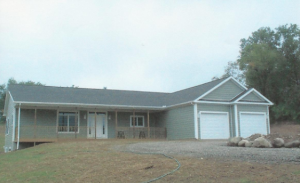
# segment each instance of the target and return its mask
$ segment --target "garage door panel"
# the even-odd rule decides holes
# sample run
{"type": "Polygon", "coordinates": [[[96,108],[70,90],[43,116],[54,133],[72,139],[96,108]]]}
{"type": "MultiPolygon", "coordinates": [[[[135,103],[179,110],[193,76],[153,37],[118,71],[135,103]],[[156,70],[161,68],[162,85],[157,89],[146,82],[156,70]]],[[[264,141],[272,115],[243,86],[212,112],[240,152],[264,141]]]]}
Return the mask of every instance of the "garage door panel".
{"type": "Polygon", "coordinates": [[[265,113],[240,113],[240,129],[241,137],[245,137],[245,138],[250,136],[253,134],[258,133],[263,134],[267,134],[267,130],[266,117],[265,113]]]}
{"type": "Polygon", "coordinates": [[[217,113],[201,112],[200,115],[200,131],[201,139],[225,139],[229,138],[229,124],[228,113],[217,113]]]}

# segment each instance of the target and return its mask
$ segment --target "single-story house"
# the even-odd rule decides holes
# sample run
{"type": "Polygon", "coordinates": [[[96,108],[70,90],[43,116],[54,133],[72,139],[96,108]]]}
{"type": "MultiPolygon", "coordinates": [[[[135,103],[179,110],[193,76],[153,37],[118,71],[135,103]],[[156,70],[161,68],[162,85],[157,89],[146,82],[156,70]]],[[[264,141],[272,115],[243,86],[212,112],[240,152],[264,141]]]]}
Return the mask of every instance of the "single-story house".
{"type": "Polygon", "coordinates": [[[172,140],[177,139],[225,139],[236,136],[247,137],[254,133],[270,134],[269,106],[274,104],[253,88],[248,89],[232,77],[227,77],[171,93],[135,91],[102,89],[93,89],[64,87],[17,85],[10,85],[7,90],[4,112],[7,121],[6,125],[5,144],[4,148],[6,152],[26,147],[35,143],[52,142],[63,139],[96,139],[119,138],[160,138],[172,140]]]}

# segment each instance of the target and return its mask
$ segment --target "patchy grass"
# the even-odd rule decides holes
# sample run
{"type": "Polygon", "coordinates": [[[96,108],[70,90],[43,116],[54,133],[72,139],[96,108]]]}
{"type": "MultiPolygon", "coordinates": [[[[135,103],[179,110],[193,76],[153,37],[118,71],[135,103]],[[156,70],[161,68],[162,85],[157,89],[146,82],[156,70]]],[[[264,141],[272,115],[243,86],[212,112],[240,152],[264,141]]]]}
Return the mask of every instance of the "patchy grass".
{"type": "MultiPolygon", "coordinates": [[[[160,155],[145,155],[122,152],[114,150],[114,146],[121,146],[133,143],[142,142],[137,140],[91,140],[89,141],[65,142],[42,144],[35,147],[4,154],[0,154],[0,182],[76,182],[128,182],[132,183],[139,182],[143,182],[155,178],[176,168],[177,164],[172,160],[160,155]]],[[[241,183],[264,182],[299,182],[300,178],[300,168],[299,164],[268,164],[223,160],[207,159],[182,156],[174,156],[181,164],[181,168],[175,173],[157,181],[161,183],[166,182],[226,182],[241,183]]],[[[4,143],[4,129],[3,132],[3,138],[1,143],[4,143]]]]}
{"type": "MultiPolygon", "coordinates": [[[[65,142],[38,145],[38,146],[0,155],[0,182],[134,182],[143,182],[155,178],[176,168],[177,164],[172,160],[160,155],[144,155],[115,151],[112,147],[116,145],[125,145],[131,143],[141,142],[140,141],[128,140],[95,140],[91,141],[65,142]]],[[[235,182],[239,183],[254,182],[294,182],[300,179],[300,170],[299,165],[291,164],[283,164],[267,165],[258,163],[240,162],[210,159],[204,159],[191,157],[175,156],[180,162],[182,166],[177,172],[162,179],[156,182],[235,182]]]]}
{"type": "Polygon", "coordinates": [[[0,127],[0,154],[3,153],[4,153],[4,148],[3,147],[5,144],[5,124],[4,126],[1,122],[0,127]]]}

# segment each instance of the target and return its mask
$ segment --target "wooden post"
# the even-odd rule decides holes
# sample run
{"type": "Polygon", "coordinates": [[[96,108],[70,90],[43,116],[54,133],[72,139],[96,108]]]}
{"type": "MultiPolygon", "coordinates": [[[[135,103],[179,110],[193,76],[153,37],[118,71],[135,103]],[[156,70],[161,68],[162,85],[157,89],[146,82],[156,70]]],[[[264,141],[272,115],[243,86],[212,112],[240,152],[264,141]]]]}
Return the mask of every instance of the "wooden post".
{"type": "Polygon", "coordinates": [[[132,118],[133,122],[132,120],[133,124],[133,138],[135,138],[135,110],[133,110],[133,120],[132,118]]]}
{"type": "Polygon", "coordinates": [[[149,109],[147,112],[147,120],[148,134],[148,138],[150,138],[150,126],[149,122],[150,124],[149,119],[149,109]]]}
{"type": "Polygon", "coordinates": [[[96,138],[96,127],[97,115],[96,110],[95,112],[95,140],[96,138]]]}
{"type": "Polygon", "coordinates": [[[115,112],[115,135],[117,139],[118,127],[118,120],[117,109],[115,112]]]}
{"type": "MultiPolygon", "coordinates": [[[[37,116],[37,109],[35,108],[34,122],[34,138],[36,141],[36,130],[37,116]]],[[[36,143],[34,140],[34,147],[36,143]]]]}

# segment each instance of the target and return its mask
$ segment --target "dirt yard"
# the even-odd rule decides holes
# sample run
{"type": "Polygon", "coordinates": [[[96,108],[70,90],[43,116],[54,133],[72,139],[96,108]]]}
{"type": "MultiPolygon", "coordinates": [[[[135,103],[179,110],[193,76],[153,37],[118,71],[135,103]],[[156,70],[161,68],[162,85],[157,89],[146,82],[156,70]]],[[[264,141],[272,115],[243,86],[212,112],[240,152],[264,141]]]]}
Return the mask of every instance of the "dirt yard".
{"type": "MultiPolygon", "coordinates": [[[[252,153],[242,150],[246,148],[233,148],[222,145],[226,141],[197,141],[193,140],[183,141],[168,141],[122,140],[99,140],[68,142],[63,142],[38,145],[38,146],[6,154],[0,154],[0,182],[92,182],[144,182],[153,179],[173,170],[178,167],[177,163],[173,160],[157,154],[153,155],[149,154],[138,154],[128,151],[135,147],[142,147],[136,149],[143,152],[147,148],[170,155],[177,159],[181,165],[180,169],[174,173],[159,180],[156,182],[235,182],[239,183],[262,182],[276,182],[280,183],[285,182],[299,182],[300,178],[300,163],[297,161],[284,161],[289,159],[296,160],[300,153],[298,149],[281,149],[284,153],[277,152],[273,154],[267,149],[257,149],[251,148],[252,153]],[[274,154],[280,154],[282,157],[272,161],[263,158],[271,155],[271,160],[274,154]],[[175,148],[163,149],[168,147],[162,144],[174,144],[179,153],[174,152],[175,148]],[[214,148],[220,150],[217,152],[213,152],[214,148]],[[202,150],[196,149],[200,146],[202,150]]],[[[300,127],[295,125],[292,129],[297,131],[300,127]]]]}

